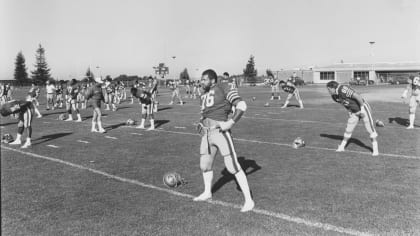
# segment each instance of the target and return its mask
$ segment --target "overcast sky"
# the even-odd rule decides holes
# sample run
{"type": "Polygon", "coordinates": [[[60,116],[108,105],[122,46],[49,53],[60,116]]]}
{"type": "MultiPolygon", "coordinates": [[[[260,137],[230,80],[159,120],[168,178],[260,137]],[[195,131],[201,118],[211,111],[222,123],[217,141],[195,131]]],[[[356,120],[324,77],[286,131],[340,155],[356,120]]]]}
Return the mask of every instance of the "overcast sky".
{"type": "Polygon", "coordinates": [[[83,75],[89,66],[98,74],[116,76],[121,74],[136,75],[147,75],[155,73],[152,68],[162,61],[168,64],[172,73],[179,73],[181,69],[187,68],[191,76],[195,76],[208,68],[213,68],[220,74],[227,70],[230,74],[240,74],[251,54],[255,56],[256,67],[261,74],[268,68],[274,70],[332,64],[342,61],[349,62],[369,63],[373,59],[378,62],[420,61],[420,0],[249,0],[149,0],[0,0],[0,79],[13,79],[14,64],[17,53],[22,50],[29,71],[34,69],[35,53],[39,43],[45,48],[47,61],[51,69],[52,76],[64,79],[83,75]],[[372,58],[369,41],[375,41],[372,58]]]}

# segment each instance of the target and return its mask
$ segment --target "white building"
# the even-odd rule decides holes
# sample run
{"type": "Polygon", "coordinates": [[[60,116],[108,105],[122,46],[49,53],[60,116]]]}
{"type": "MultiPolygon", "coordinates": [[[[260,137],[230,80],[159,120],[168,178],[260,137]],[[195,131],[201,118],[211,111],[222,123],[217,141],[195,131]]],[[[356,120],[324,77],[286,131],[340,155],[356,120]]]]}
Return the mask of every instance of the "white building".
{"type": "Polygon", "coordinates": [[[343,63],[320,67],[313,67],[313,83],[326,83],[332,80],[334,80],[340,83],[347,83],[351,81],[356,80],[356,78],[360,78],[360,80],[370,80],[376,83],[385,83],[392,79],[396,77],[407,77],[412,74],[416,74],[420,73],[420,62],[398,62],[394,63],[379,63],[369,64],[347,63],[343,63]]]}

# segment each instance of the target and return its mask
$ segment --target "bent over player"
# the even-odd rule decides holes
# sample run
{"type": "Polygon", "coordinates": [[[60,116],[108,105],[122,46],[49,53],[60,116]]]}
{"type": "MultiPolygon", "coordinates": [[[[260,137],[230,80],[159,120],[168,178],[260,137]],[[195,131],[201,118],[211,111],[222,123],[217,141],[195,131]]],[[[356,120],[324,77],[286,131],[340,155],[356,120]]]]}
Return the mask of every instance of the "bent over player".
{"type": "Polygon", "coordinates": [[[150,121],[150,128],[147,130],[154,130],[155,128],[154,123],[153,104],[152,93],[148,91],[144,90],[143,91],[136,88],[132,87],[130,91],[133,97],[135,97],[139,99],[141,104],[141,124],[136,128],[140,128],[142,129],[146,128],[144,126],[146,118],[149,117],[150,121]]]}
{"type": "Polygon", "coordinates": [[[377,132],[376,132],[370,106],[360,95],[356,93],[353,89],[346,85],[340,85],[335,81],[331,81],[327,83],[327,88],[332,97],[334,101],[343,105],[348,111],[350,116],[348,120],[346,129],[343,138],[342,143],[338,147],[337,152],[343,152],[349,139],[351,138],[352,133],[354,129],[358,124],[359,120],[363,119],[365,127],[369,134],[372,141],[373,156],[377,156],[378,154],[377,132]]]}
{"type": "Polygon", "coordinates": [[[300,96],[299,91],[295,85],[292,82],[288,81],[289,82],[280,81],[279,84],[286,93],[288,93],[288,95],[284,104],[281,108],[286,108],[288,105],[290,100],[294,95],[298,102],[301,109],[303,109],[303,102],[300,96]]]}
{"type": "Polygon", "coordinates": [[[25,128],[27,129],[27,134],[28,134],[25,144],[20,148],[27,148],[31,146],[32,126],[31,126],[34,114],[34,106],[31,101],[19,101],[15,100],[6,103],[1,106],[0,110],[1,116],[7,116],[13,114],[18,114],[18,129],[16,139],[12,142],[8,144],[13,145],[21,145],[21,137],[23,133],[25,128]]]}
{"type": "Polygon", "coordinates": [[[420,104],[420,77],[418,77],[410,76],[409,80],[409,83],[407,87],[404,91],[402,95],[403,99],[407,98],[407,95],[410,90],[411,93],[409,103],[409,125],[406,129],[413,129],[414,127],[415,114],[417,106],[420,104]]]}
{"type": "Polygon", "coordinates": [[[200,150],[200,169],[201,167],[204,183],[204,192],[192,200],[197,201],[204,201],[212,197],[211,187],[213,178],[213,171],[212,169],[215,156],[218,150],[224,158],[225,165],[228,171],[234,175],[243,193],[245,200],[241,212],[249,211],[253,209],[255,204],[252,198],[246,176],[238,161],[230,131],[234,124],[238,122],[248,107],[238,94],[237,90],[229,90],[228,85],[221,83],[217,84],[217,73],[213,70],[209,69],[202,73],[201,81],[205,93],[202,97],[201,118],[198,128],[202,136],[200,150]],[[229,120],[228,115],[231,111],[232,106],[236,107],[235,112],[229,120]]]}

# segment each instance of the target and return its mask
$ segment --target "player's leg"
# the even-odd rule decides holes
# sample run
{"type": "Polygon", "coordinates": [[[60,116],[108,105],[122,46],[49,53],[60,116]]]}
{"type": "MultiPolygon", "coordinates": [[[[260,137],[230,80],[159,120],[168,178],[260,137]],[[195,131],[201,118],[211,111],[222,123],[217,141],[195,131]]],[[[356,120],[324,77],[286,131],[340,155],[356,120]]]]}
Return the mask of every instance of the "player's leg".
{"type": "Polygon", "coordinates": [[[145,127],[144,128],[146,118],[147,116],[147,105],[145,104],[141,104],[141,121],[140,125],[135,128],[137,128],[144,129],[145,127]]]}
{"type": "Polygon", "coordinates": [[[13,142],[9,143],[11,145],[20,145],[22,143],[21,138],[22,135],[24,130],[24,123],[23,114],[19,114],[18,122],[18,126],[16,138],[13,142]]]}
{"type": "Polygon", "coordinates": [[[177,96],[179,100],[181,106],[182,104],[183,106],[183,103],[181,95],[179,91],[179,89],[177,89],[177,96]]]}
{"type": "Polygon", "coordinates": [[[103,128],[102,123],[102,117],[101,106],[101,102],[99,99],[96,104],[98,105],[96,106],[95,110],[97,114],[97,118],[98,132],[103,133],[104,133],[107,131],[103,128]]]}
{"type": "Polygon", "coordinates": [[[171,100],[169,104],[169,105],[173,105],[175,96],[176,96],[176,90],[173,90],[172,93],[171,100]]]}
{"type": "Polygon", "coordinates": [[[288,94],[288,95],[284,104],[281,108],[286,108],[288,105],[290,100],[293,96],[293,94],[288,94]]]}
{"type": "Polygon", "coordinates": [[[372,147],[373,151],[372,154],[373,156],[377,156],[379,154],[378,150],[378,146],[377,137],[378,135],[375,129],[375,126],[371,112],[371,109],[368,103],[366,101],[362,108],[361,112],[366,130],[367,130],[370,135],[370,136],[372,143],[372,147]]]}
{"type": "Polygon", "coordinates": [[[246,176],[240,165],[238,161],[233,142],[230,132],[222,132],[218,134],[217,145],[221,154],[224,158],[225,165],[227,169],[230,173],[234,175],[242,191],[245,201],[245,202],[240,212],[245,212],[253,209],[255,204],[252,198],[250,190],[246,176]]]}
{"type": "Polygon", "coordinates": [[[275,91],[278,97],[278,100],[281,100],[280,92],[279,87],[279,85],[276,85],[275,87],[275,91]]]}
{"type": "Polygon", "coordinates": [[[213,170],[212,170],[214,158],[217,152],[217,148],[216,147],[209,144],[209,141],[207,135],[202,137],[200,148],[200,168],[202,172],[204,184],[204,191],[198,196],[193,199],[193,201],[204,201],[209,199],[212,197],[211,186],[212,188],[213,174],[213,170]]]}
{"type": "Polygon", "coordinates": [[[75,101],[76,100],[70,99],[68,103],[67,109],[68,117],[65,121],[73,121],[72,112],[72,108],[75,109],[73,108],[75,101]]]}
{"type": "Polygon", "coordinates": [[[76,106],[76,105],[75,101],[74,103],[72,103],[73,110],[75,111],[77,115],[77,119],[76,122],[82,122],[82,120],[81,115],[79,110],[76,106]]]}
{"type": "Polygon", "coordinates": [[[341,143],[338,147],[337,152],[342,152],[344,151],[348,141],[351,137],[354,129],[357,125],[359,120],[359,117],[353,113],[350,113],[350,116],[347,123],[346,129],[344,133],[342,142],[341,143]]]}
{"type": "Polygon", "coordinates": [[[26,127],[27,131],[27,138],[25,144],[20,148],[27,148],[31,146],[32,128],[31,124],[32,124],[33,117],[34,111],[31,109],[27,109],[27,110],[23,115],[23,124],[25,129],[26,127]]]}
{"type": "Polygon", "coordinates": [[[271,86],[271,96],[270,100],[274,100],[275,87],[273,86],[271,86]]]}
{"type": "Polygon", "coordinates": [[[408,125],[407,129],[413,129],[414,127],[415,114],[416,110],[417,107],[420,102],[420,96],[413,96],[413,94],[410,98],[409,105],[409,127],[408,125]]]}
{"type": "Polygon", "coordinates": [[[150,122],[150,128],[147,130],[154,130],[155,128],[154,118],[153,107],[154,106],[153,101],[151,104],[147,105],[147,115],[149,116],[150,122]]]}
{"type": "Polygon", "coordinates": [[[298,89],[296,89],[295,92],[295,96],[299,104],[301,109],[303,109],[304,108],[302,98],[301,100],[300,94],[298,89]]]}

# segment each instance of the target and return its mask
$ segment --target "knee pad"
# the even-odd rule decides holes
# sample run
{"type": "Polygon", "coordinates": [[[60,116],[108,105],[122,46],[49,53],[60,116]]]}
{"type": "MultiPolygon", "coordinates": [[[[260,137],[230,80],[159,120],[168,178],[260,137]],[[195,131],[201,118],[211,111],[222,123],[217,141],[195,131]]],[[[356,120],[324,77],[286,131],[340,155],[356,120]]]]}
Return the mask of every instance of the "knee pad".
{"type": "Polygon", "coordinates": [[[375,132],[377,131],[373,132],[370,134],[370,138],[373,139],[377,138],[378,136],[377,132],[375,132]]]}
{"type": "Polygon", "coordinates": [[[352,134],[352,132],[349,132],[346,130],[343,136],[345,137],[343,138],[349,138],[347,139],[351,138],[352,134]]]}

